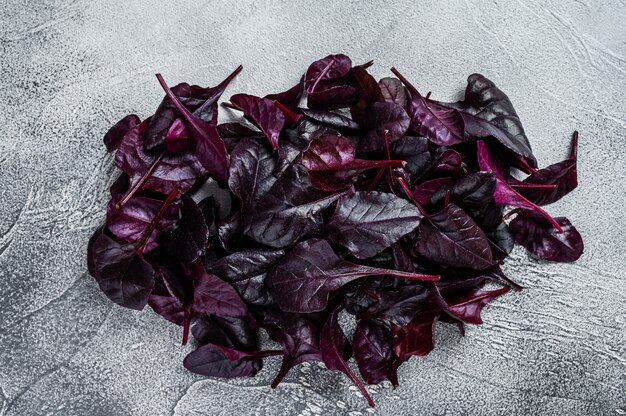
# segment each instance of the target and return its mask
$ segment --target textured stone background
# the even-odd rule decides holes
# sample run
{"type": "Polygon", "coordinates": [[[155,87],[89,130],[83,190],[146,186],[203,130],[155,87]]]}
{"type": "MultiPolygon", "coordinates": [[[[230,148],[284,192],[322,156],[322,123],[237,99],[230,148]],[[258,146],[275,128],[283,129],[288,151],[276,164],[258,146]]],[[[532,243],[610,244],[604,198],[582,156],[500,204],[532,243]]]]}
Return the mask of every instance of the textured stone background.
{"type": "Polygon", "coordinates": [[[256,378],[229,382],[199,378],[183,370],[182,359],[189,349],[179,347],[179,329],[147,309],[139,313],[114,306],[101,295],[86,271],[84,256],[87,237],[104,216],[107,186],[114,174],[111,157],[105,153],[101,138],[109,126],[130,111],[146,117],[156,108],[163,94],[153,74],[160,70],[168,81],[214,84],[241,63],[245,68],[230,90],[263,94],[291,86],[312,60],[337,52],[347,53],[358,63],[375,58],[374,76],[387,76],[393,64],[438,100],[457,97],[471,72],[483,72],[509,94],[521,116],[541,165],[563,158],[573,129],[580,129],[579,190],[549,209],[555,215],[567,215],[585,238],[586,252],[577,264],[555,265],[534,261],[517,248],[505,269],[528,289],[505,296],[486,309],[484,326],[470,328],[464,339],[448,327],[439,328],[436,351],[426,358],[413,358],[400,371],[401,386],[395,391],[387,384],[370,388],[381,415],[529,415],[626,415],[626,290],[624,284],[626,180],[626,5],[625,1],[497,2],[460,1],[346,2],[246,1],[231,2],[171,1],[3,0],[0,7],[0,415],[322,415],[375,413],[342,375],[322,370],[317,364],[300,366],[275,392],[268,387],[278,362],[271,359],[256,378]]]}

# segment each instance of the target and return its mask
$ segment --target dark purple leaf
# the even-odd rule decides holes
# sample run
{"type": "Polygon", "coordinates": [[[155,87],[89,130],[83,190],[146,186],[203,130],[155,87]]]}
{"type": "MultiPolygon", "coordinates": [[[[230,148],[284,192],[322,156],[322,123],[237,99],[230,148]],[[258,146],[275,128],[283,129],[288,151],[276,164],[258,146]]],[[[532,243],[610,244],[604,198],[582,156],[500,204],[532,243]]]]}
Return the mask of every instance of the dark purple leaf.
{"type": "Polygon", "coordinates": [[[131,129],[137,125],[141,123],[141,121],[138,116],[134,114],[131,114],[126,116],[119,121],[113,126],[111,127],[105,135],[103,140],[108,152],[112,152],[117,150],[125,134],[131,129]]]}
{"type": "Polygon", "coordinates": [[[181,218],[175,226],[165,232],[162,238],[165,246],[169,252],[173,254],[183,263],[191,263],[204,254],[208,243],[209,231],[204,215],[198,206],[191,197],[184,195],[180,197],[182,202],[181,211],[181,218]]]}
{"type": "Polygon", "coordinates": [[[415,176],[419,176],[430,165],[432,158],[428,148],[428,141],[425,137],[405,136],[391,144],[391,156],[392,158],[406,161],[405,169],[415,176]]]}
{"type": "MultiPolygon", "coordinates": [[[[164,144],[163,139],[174,122],[179,116],[179,112],[169,98],[165,96],[148,124],[146,131],[146,139],[143,145],[148,152],[152,152],[156,150],[164,144]]],[[[209,96],[211,92],[206,89],[198,86],[181,83],[171,88],[173,92],[186,107],[191,111],[197,109],[209,96]]]]}
{"type": "Polygon", "coordinates": [[[361,382],[351,370],[346,361],[351,356],[351,349],[350,344],[338,322],[338,315],[339,309],[335,308],[330,314],[320,333],[320,348],[322,360],[328,369],[340,371],[344,373],[358,388],[371,406],[374,407],[373,400],[361,382]]]}
{"type": "Polygon", "coordinates": [[[100,234],[93,244],[93,263],[95,271],[95,278],[101,290],[110,300],[124,307],[140,310],[144,308],[148,301],[148,297],[154,286],[155,273],[153,269],[137,252],[136,246],[132,244],[121,244],[104,234],[100,234]]]}
{"type": "Polygon", "coordinates": [[[323,89],[318,88],[316,91],[307,93],[307,104],[310,109],[331,110],[348,106],[355,102],[358,96],[358,92],[353,86],[347,85],[343,85],[329,86],[323,85],[323,89]]]}
{"type": "Polygon", "coordinates": [[[431,295],[431,291],[426,286],[420,285],[407,285],[392,290],[388,290],[377,292],[381,298],[360,315],[360,317],[373,318],[379,318],[397,325],[403,326],[408,325],[411,320],[417,315],[422,313],[427,309],[433,309],[430,301],[431,295]]]}
{"type": "Polygon", "coordinates": [[[520,120],[507,95],[503,92],[491,81],[482,75],[478,74],[473,74],[469,76],[464,100],[456,103],[444,104],[448,106],[453,107],[487,122],[488,123],[466,123],[470,128],[467,133],[477,137],[486,137],[477,132],[481,129],[491,130],[491,134],[505,146],[514,152],[526,158],[531,167],[536,167],[537,164],[520,120]],[[493,126],[505,134],[503,135],[494,131],[488,126],[493,126]]]}
{"type": "Polygon", "coordinates": [[[230,175],[228,183],[231,190],[242,202],[245,207],[249,207],[257,202],[270,190],[276,179],[273,175],[276,166],[276,162],[270,150],[261,141],[254,139],[244,139],[234,148],[231,154],[231,158],[230,175]]]}
{"type": "Polygon", "coordinates": [[[366,135],[364,139],[359,142],[359,150],[365,152],[381,149],[385,147],[385,135],[387,131],[389,143],[392,143],[403,137],[409,127],[411,120],[404,108],[395,103],[387,102],[374,102],[371,107],[371,116],[367,118],[371,124],[371,129],[366,135]]]}
{"type": "Polygon", "coordinates": [[[256,305],[266,305],[271,303],[271,298],[265,285],[264,281],[268,270],[284,256],[285,252],[282,250],[258,249],[250,249],[237,252],[222,258],[212,265],[209,272],[217,276],[232,285],[246,302],[256,305]]]}
{"type": "Polygon", "coordinates": [[[394,338],[394,352],[399,359],[405,361],[412,355],[421,356],[425,356],[434,348],[435,338],[435,327],[440,315],[440,310],[429,310],[419,314],[406,326],[393,326],[394,338]]]}
{"type": "Polygon", "coordinates": [[[279,136],[285,122],[285,118],[283,112],[270,100],[246,94],[237,94],[231,97],[230,101],[236,108],[243,112],[245,117],[258,127],[260,128],[267,138],[273,149],[278,149],[279,145],[279,136]]]}
{"type": "Polygon", "coordinates": [[[194,284],[194,294],[193,307],[197,312],[216,315],[222,317],[242,317],[246,315],[247,309],[245,305],[233,287],[216,276],[207,273],[202,263],[197,261],[192,264],[192,272],[194,284]]]}
{"type": "Polygon", "coordinates": [[[264,351],[248,352],[209,343],[201,346],[186,357],[184,361],[185,368],[194,373],[212,377],[231,378],[254,376],[260,370],[261,366],[260,358],[281,354],[281,351],[264,351]]]}
{"type": "Polygon", "coordinates": [[[581,256],[584,249],[584,245],[580,234],[567,218],[563,217],[558,217],[554,219],[562,229],[561,233],[547,220],[542,216],[533,211],[521,209],[517,211],[518,215],[510,223],[509,227],[517,243],[523,246],[532,253],[545,260],[561,262],[572,262],[576,260],[581,256]]]}
{"type": "Polygon", "coordinates": [[[487,239],[484,233],[471,217],[455,204],[451,203],[437,213],[422,220],[418,229],[415,247],[416,252],[430,260],[446,266],[467,268],[480,270],[494,265],[491,250],[487,239]]]}
{"type": "MultiPolygon", "coordinates": [[[[156,199],[140,196],[136,196],[132,198],[122,207],[117,206],[121,196],[119,195],[109,201],[106,217],[106,223],[108,228],[114,235],[127,242],[132,243],[139,239],[152,221],[162,205],[164,201],[156,199]]],[[[176,222],[178,218],[178,207],[171,205],[164,214],[154,230],[148,238],[144,247],[143,251],[147,253],[157,247],[157,241],[160,231],[170,226],[176,222]]]]}
{"type": "Polygon", "coordinates": [[[339,289],[346,284],[359,278],[372,275],[393,276],[421,280],[437,280],[438,276],[416,274],[355,264],[343,260],[336,255],[326,240],[313,239],[299,244],[278,263],[268,274],[266,283],[273,298],[282,309],[289,312],[296,312],[309,313],[323,310],[326,306],[331,292],[339,289]]]}
{"type": "Polygon", "coordinates": [[[496,178],[494,174],[490,172],[474,172],[466,175],[456,180],[449,182],[432,196],[431,201],[434,204],[442,204],[448,191],[450,192],[449,200],[466,209],[475,210],[481,208],[492,200],[496,187],[496,178]]]}
{"type": "Polygon", "coordinates": [[[394,195],[378,192],[358,192],[353,194],[344,196],[337,201],[337,206],[328,226],[328,238],[332,241],[340,244],[347,248],[358,258],[363,259],[372,257],[394,243],[417,227],[422,216],[418,208],[410,202],[394,195]]]}
{"type": "MultiPolygon", "coordinates": [[[[239,66],[225,79],[215,87],[203,88],[182,83],[172,88],[173,93],[189,112],[193,112],[193,116],[208,123],[217,124],[217,102],[226,88],[243,67],[239,66]]],[[[163,139],[168,138],[189,139],[184,122],[180,118],[180,109],[170,96],[166,95],[147,128],[145,146],[147,150],[154,150],[163,144],[163,139]]],[[[171,143],[167,143],[170,149],[171,143]]]]}
{"type": "Polygon", "coordinates": [[[519,192],[527,199],[538,205],[546,205],[557,201],[577,187],[578,183],[577,176],[577,162],[578,132],[573,133],[570,153],[567,159],[539,170],[535,172],[525,179],[523,183],[546,185],[555,185],[554,188],[520,188],[519,192]]]}
{"type": "Polygon", "coordinates": [[[362,319],[357,322],[356,329],[354,333],[353,342],[354,355],[361,375],[366,383],[371,384],[376,384],[381,382],[386,379],[390,380],[394,386],[398,386],[397,369],[402,362],[395,355],[393,351],[393,333],[389,324],[381,320],[373,319],[362,319]]]}
{"type": "Polygon", "coordinates": [[[189,190],[199,178],[207,176],[207,172],[194,154],[189,152],[174,154],[150,155],[145,152],[142,145],[146,128],[149,118],[127,132],[115,155],[115,162],[118,167],[129,176],[131,189],[137,188],[134,192],[140,189],[156,191],[162,194],[168,194],[176,189],[183,193],[189,190]]]}
{"type": "Polygon", "coordinates": [[[448,305],[448,311],[452,313],[454,317],[466,322],[476,324],[482,324],[482,319],[480,314],[485,305],[499,296],[509,291],[510,287],[504,287],[500,289],[492,291],[484,291],[480,289],[476,289],[462,294],[450,297],[444,297],[448,305]]]}
{"type": "Polygon", "coordinates": [[[309,171],[313,187],[325,191],[334,192],[349,187],[355,176],[364,171],[369,169],[385,167],[401,166],[405,163],[400,160],[366,160],[354,158],[354,146],[348,138],[336,135],[324,135],[312,141],[308,150],[303,154],[302,163],[309,171]]]}
{"type": "Polygon", "coordinates": [[[440,146],[448,146],[464,142],[465,140],[465,124],[461,113],[455,109],[445,107],[430,101],[427,102],[422,96],[417,95],[412,97],[407,108],[407,112],[411,119],[410,128],[417,133],[427,138],[432,142],[440,146]]]}
{"type": "Polygon", "coordinates": [[[281,248],[289,246],[308,237],[319,229],[322,223],[321,212],[340,197],[344,192],[329,195],[320,193],[313,190],[306,169],[301,165],[292,165],[274,184],[261,201],[254,207],[255,211],[248,214],[243,220],[243,233],[259,243],[276,248],[281,248]]]}
{"type": "Polygon", "coordinates": [[[329,55],[319,60],[312,63],[307,70],[305,76],[305,83],[307,87],[307,93],[310,93],[315,90],[317,83],[335,80],[343,77],[348,74],[353,65],[350,58],[342,54],[335,55],[329,55]]]}
{"type": "Polygon", "coordinates": [[[237,144],[244,139],[253,138],[259,138],[264,139],[264,134],[260,131],[251,129],[237,122],[233,122],[229,123],[224,123],[217,125],[218,133],[225,143],[228,152],[231,153],[237,144]]]}
{"type": "Polygon", "coordinates": [[[413,197],[422,205],[426,205],[432,199],[433,195],[445,186],[452,178],[446,177],[440,177],[442,178],[437,178],[426,181],[416,186],[413,190],[413,197]]]}
{"type": "Polygon", "coordinates": [[[205,316],[196,321],[192,329],[192,334],[201,346],[210,343],[237,349],[244,351],[254,351],[258,350],[257,333],[251,326],[248,318],[205,316]]]}
{"type": "Polygon", "coordinates": [[[340,114],[334,112],[317,110],[306,109],[302,108],[300,110],[305,117],[312,121],[324,126],[330,127],[337,130],[351,132],[357,131],[361,128],[356,122],[349,118],[340,114]]]}
{"type": "Polygon", "coordinates": [[[321,360],[321,356],[319,348],[319,330],[317,324],[304,315],[286,313],[282,311],[266,310],[264,313],[263,327],[269,332],[270,336],[282,345],[284,352],[283,360],[278,373],[271,385],[272,388],[276,388],[289,371],[293,367],[303,362],[313,360],[321,360]]]}
{"type": "Polygon", "coordinates": [[[174,324],[182,326],[184,324],[185,316],[185,305],[183,304],[177,299],[168,293],[154,293],[156,292],[151,293],[148,299],[148,304],[155,312],[174,324]]]}
{"type": "Polygon", "coordinates": [[[497,181],[494,197],[497,203],[515,206],[536,211],[547,219],[560,231],[560,226],[547,212],[535,204],[525,198],[515,190],[512,186],[508,184],[507,179],[509,172],[504,169],[501,164],[492,153],[484,141],[477,141],[477,156],[480,169],[484,171],[492,172],[495,174],[497,181]]]}
{"type": "Polygon", "coordinates": [[[379,81],[379,85],[383,96],[386,102],[394,103],[398,105],[403,108],[405,108],[408,102],[408,95],[406,90],[401,81],[395,78],[387,77],[383,78],[379,81]]]}
{"type": "Polygon", "coordinates": [[[223,183],[227,183],[229,161],[224,142],[219,135],[215,124],[204,120],[194,115],[183,105],[169,88],[160,74],[157,74],[157,78],[168,97],[182,116],[188,127],[192,136],[196,141],[196,153],[201,164],[212,177],[223,183]]]}

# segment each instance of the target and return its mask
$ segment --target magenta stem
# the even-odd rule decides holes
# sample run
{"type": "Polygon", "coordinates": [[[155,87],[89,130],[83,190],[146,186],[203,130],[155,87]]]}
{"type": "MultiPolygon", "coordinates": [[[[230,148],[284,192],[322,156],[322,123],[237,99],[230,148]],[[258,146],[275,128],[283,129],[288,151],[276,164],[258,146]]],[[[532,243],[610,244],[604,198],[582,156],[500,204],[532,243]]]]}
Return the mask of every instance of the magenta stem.
{"type": "Polygon", "coordinates": [[[171,192],[163,203],[159,210],[146,229],[143,233],[141,237],[136,244],[137,249],[138,253],[142,249],[149,237],[155,229],[162,218],[166,211],[179,195],[179,191],[176,189],[171,192]]]}
{"type": "Polygon", "coordinates": [[[308,93],[313,93],[316,87],[323,77],[331,68],[334,64],[335,62],[335,58],[332,58],[331,60],[324,69],[323,69],[318,77],[312,86],[308,93]]]}
{"type": "Polygon", "coordinates": [[[186,306],[185,308],[183,326],[183,333],[182,344],[183,346],[187,344],[188,338],[189,330],[191,315],[191,310],[190,306],[186,306]]]}
{"type": "Polygon", "coordinates": [[[398,177],[396,178],[404,190],[405,192],[412,201],[418,208],[424,217],[429,218],[431,217],[426,213],[426,212],[419,202],[416,200],[408,186],[403,178],[398,177]]]}
{"type": "Polygon", "coordinates": [[[132,197],[144,184],[147,180],[152,174],[164,156],[166,151],[164,151],[153,161],[147,170],[135,184],[124,196],[115,206],[118,209],[125,205],[132,197]]]}

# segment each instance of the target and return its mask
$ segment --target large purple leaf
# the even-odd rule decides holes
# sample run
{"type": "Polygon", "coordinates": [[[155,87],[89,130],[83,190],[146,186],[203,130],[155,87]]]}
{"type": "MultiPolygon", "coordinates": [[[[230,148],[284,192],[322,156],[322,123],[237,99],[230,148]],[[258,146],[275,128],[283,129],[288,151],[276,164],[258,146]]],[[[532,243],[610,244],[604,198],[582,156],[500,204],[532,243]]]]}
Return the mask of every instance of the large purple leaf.
{"type": "Polygon", "coordinates": [[[466,125],[473,124],[468,130],[469,134],[480,137],[486,136],[477,134],[479,129],[491,130],[491,134],[505,146],[514,152],[526,158],[531,167],[536,167],[537,163],[532,151],[520,120],[508,96],[503,92],[491,81],[482,75],[478,74],[473,74],[469,76],[464,100],[456,103],[447,103],[443,105],[455,108],[472,115],[479,119],[487,122],[486,124],[496,128],[501,132],[495,132],[489,127],[484,124],[476,122],[467,122],[466,125]]]}
{"type": "Polygon", "coordinates": [[[379,81],[379,85],[383,96],[386,102],[394,103],[398,105],[403,108],[405,108],[408,102],[408,95],[406,90],[401,81],[396,78],[388,77],[383,78],[379,81]]]}
{"type": "Polygon", "coordinates": [[[449,190],[449,200],[466,209],[477,210],[490,202],[493,198],[496,187],[496,176],[491,172],[473,172],[448,183],[431,197],[432,204],[439,204],[443,202],[446,197],[446,194],[449,190]]]}
{"type": "Polygon", "coordinates": [[[391,144],[390,150],[392,158],[406,161],[405,169],[415,176],[420,176],[430,164],[432,157],[429,150],[428,139],[423,137],[411,136],[405,136],[391,144]]]}
{"type": "Polygon", "coordinates": [[[262,325],[268,332],[272,338],[279,342],[283,348],[283,358],[281,366],[278,373],[270,386],[275,389],[287,374],[291,368],[303,362],[313,360],[321,360],[321,356],[319,348],[319,329],[316,323],[307,316],[287,313],[277,310],[267,309],[263,311],[264,317],[262,325]]]}
{"type": "Polygon", "coordinates": [[[305,83],[307,87],[307,93],[314,91],[317,83],[335,80],[343,77],[348,74],[348,73],[352,67],[352,62],[348,56],[341,54],[334,55],[329,55],[312,63],[307,70],[305,76],[305,83]]]}
{"type": "Polygon", "coordinates": [[[492,152],[484,141],[480,140],[477,143],[477,155],[479,167],[483,171],[493,172],[497,180],[496,189],[494,195],[495,201],[500,204],[511,205],[536,211],[547,219],[560,231],[561,227],[548,213],[537,205],[525,198],[510,185],[507,181],[509,174],[508,170],[503,167],[501,163],[492,152]]]}
{"type": "Polygon", "coordinates": [[[554,185],[554,188],[530,188],[522,187],[518,191],[527,199],[538,205],[546,205],[557,201],[577,187],[578,183],[577,174],[577,162],[578,132],[574,132],[569,155],[565,160],[536,171],[522,182],[530,184],[554,185]]]}
{"type": "Polygon", "coordinates": [[[244,351],[254,351],[258,350],[257,334],[258,328],[252,328],[251,323],[248,317],[243,318],[208,316],[204,316],[197,320],[192,328],[192,333],[194,337],[201,346],[210,343],[219,345],[244,351]]]}
{"type": "Polygon", "coordinates": [[[259,305],[267,305],[271,303],[271,298],[264,282],[268,270],[284,256],[285,252],[282,250],[258,249],[251,249],[249,250],[243,250],[220,259],[210,267],[209,272],[219,277],[233,286],[244,300],[250,304],[259,305]]]}
{"type": "Polygon", "coordinates": [[[118,167],[129,176],[131,189],[151,190],[164,194],[168,194],[176,189],[183,193],[189,190],[199,178],[205,177],[207,173],[198,159],[193,153],[187,152],[172,154],[151,155],[145,152],[142,145],[146,127],[150,119],[146,119],[141,123],[128,131],[121,143],[115,155],[115,162],[118,167]]]}
{"type": "Polygon", "coordinates": [[[368,118],[371,128],[365,136],[359,143],[359,151],[367,152],[384,148],[386,143],[385,136],[387,133],[389,143],[393,143],[402,137],[406,132],[409,127],[411,120],[404,108],[397,104],[392,102],[374,102],[370,108],[371,116],[368,118]]]}
{"type": "Polygon", "coordinates": [[[350,85],[329,85],[331,86],[324,85],[318,86],[317,90],[307,93],[307,104],[310,109],[331,110],[348,106],[355,102],[357,100],[358,94],[357,89],[350,85]]]}
{"type": "MultiPolygon", "coordinates": [[[[228,85],[243,68],[239,66],[225,79],[221,83],[214,87],[203,88],[195,85],[190,86],[185,83],[172,87],[172,91],[181,103],[198,118],[209,123],[216,124],[217,112],[217,102],[228,85]]],[[[189,139],[186,127],[183,121],[179,118],[180,114],[178,108],[174,102],[166,95],[163,100],[152,119],[147,129],[146,140],[144,144],[145,148],[150,151],[159,147],[164,143],[163,139],[173,135],[175,131],[181,138],[189,139]]]]}
{"type": "MultiPolygon", "coordinates": [[[[123,206],[117,206],[122,195],[118,195],[110,200],[107,208],[106,223],[109,230],[116,236],[127,242],[132,243],[136,241],[141,237],[152,221],[163,204],[163,200],[140,196],[136,196],[132,198],[123,206]]],[[[148,252],[156,248],[158,244],[157,240],[160,231],[174,224],[178,219],[179,208],[173,205],[170,205],[151,234],[147,239],[143,251],[148,252]]]]}
{"type": "Polygon", "coordinates": [[[337,202],[337,206],[327,228],[329,239],[346,247],[358,258],[363,259],[372,257],[394,243],[417,227],[422,216],[419,210],[413,203],[392,194],[377,192],[358,192],[341,197],[337,202]]]}
{"type": "Polygon", "coordinates": [[[168,251],[176,256],[183,263],[191,263],[197,259],[205,253],[209,236],[209,230],[202,211],[191,197],[187,195],[182,195],[181,218],[175,226],[163,233],[162,240],[168,251]]]}
{"type": "Polygon", "coordinates": [[[338,316],[339,308],[334,308],[328,317],[320,333],[320,348],[322,360],[328,369],[340,371],[344,373],[358,388],[371,406],[374,407],[373,400],[363,385],[350,368],[346,361],[350,357],[351,351],[350,344],[338,322],[338,316]]]}
{"type": "Polygon", "coordinates": [[[393,351],[393,333],[389,324],[381,320],[375,319],[361,319],[357,323],[353,338],[353,342],[354,356],[358,366],[361,375],[366,383],[371,384],[376,384],[381,382],[386,379],[390,380],[394,386],[398,386],[397,369],[402,362],[395,355],[393,351]]]}
{"type": "Polygon", "coordinates": [[[517,243],[523,246],[532,253],[545,260],[560,262],[572,262],[576,260],[581,256],[584,249],[583,241],[580,234],[567,218],[563,217],[558,217],[554,219],[562,229],[561,233],[547,220],[542,216],[533,211],[521,209],[517,211],[517,216],[510,222],[509,227],[517,243]]]}
{"type": "Polygon", "coordinates": [[[257,202],[270,190],[276,179],[273,175],[276,166],[276,162],[270,150],[265,144],[255,139],[244,139],[234,148],[231,154],[231,158],[230,175],[228,184],[232,192],[239,197],[245,207],[249,207],[257,202]]]}
{"type": "Polygon", "coordinates": [[[108,152],[112,152],[116,150],[119,146],[125,134],[131,129],[137,125],[141,123],[141,121],[138,116],[134,114],[131,114],[124,117],[108,130],[103,139],[108,152]]]}
{"type": "Polygon", "coordinates": [[[321,212],[340,197],[344,192],[329,195],[316,192],[312,187],[308,173],[302,165],[292,164],[275,183],[263,198],[243,220],[242,232],[259,243],[276,248],[283,248],[307,238],[313,233],[319,230],[322,223],[321,212]]]}
{"type": "Polygon", "coordinates": [[[196,154],[201,164],[212,177],[223,183],[227,183],[229,161],[224,142],[219,135],[215,123],[204,120],[192,114],[179,100],[167,85],[161,75],[157,73],[157,78],[162,87],[165,91],[167,96],[172,102],[181,115],[196,142],[196,154]]]}
{"type": "Polygon", "coordinates": [[[494,265],[492,254],[488,241],[484,233],[471,217],[455,204],[451,203],[440,211],[428,218],[424,218],[420,224],[416,238],[415,251],[424,257],[439,264],[454,267],[461,267],[480,270],[494,265]]]}
{"type": "Polygon", "coordinates": [[[137,247],[133,244],[121,244],[105,234],[100,234],[93,244],[93,258],[95,278],[104,294],[115,303],[128,308],[140,310],[144,308],[147,303],[149,295],[155,285],[155,271],[137,252],[137,247]]]}
{"type": "Polygon", "coordinates": [[[485,305],[499,296],[509,291],[510,287],[505,287],[492,291],[484,291],[478,288],[464,293],[453,296],[443,296],[448,305],[447,312],[451,313],[453,317],[472,324],[482,324],[483,322],[480,314],[485,305]]]}
{"type": "Polygon", "coordinates": [[[343,260],[335,254],[326,240],[313,239],[299,244],[278,263],[268,274],[266,283],[273,298],[282,309],[289,312],[296,312],[309,313],[323,310],[327,305],[330,293],[339,289],[346,284],[361,277],[377,275],[384,276],[393,276],[421,280],[437,280],[439,276],[425,275],[398,271],[360,265],[343,260]]]}
{"type": "Polygon", "coordinates": [[[461,113],[455,109],[442,106],[433,102],[427,101],[420,95],[414,95],[409,103],[407,107],[407,113],[411,118],[410,129],[427,138],[432,142],[441,146],[448,146],[464,142],[465,140],[465,124],[461,113]]]}
{"type": "Polygon", "coordinates": [[[236,94],[231,97],[230,101],[235,107],[243,112],[245,117],[258,127],[260,128],[267,138],[273,149],[278,149],[279,143],[279,136],[285,122],[285,117],[282,111],[276,105],[273,101],[267,99],[245,94],[236,94]]]}
{"type": "Polygon", "coordinates": [[[219,345],[209,343],[201,346],[186,357],[183,363],[186,369],[197,374],[214,377],[231,378],[253,376],[260,370],[261,366],[260,358],[282,354],[282,351],[244,351],[219,345]]]}
{"type": "Polygon", "coordinates": [[[246,315],[247,311],[246,306],[233,287],[216,276],[207,273],[203,265],[200,261],[196,261],[192,266],[192,270],[194,285],[194,292],[193,309],[200,313],[213,314],[217,316],[228,317],[242,317],[246,315]]]}

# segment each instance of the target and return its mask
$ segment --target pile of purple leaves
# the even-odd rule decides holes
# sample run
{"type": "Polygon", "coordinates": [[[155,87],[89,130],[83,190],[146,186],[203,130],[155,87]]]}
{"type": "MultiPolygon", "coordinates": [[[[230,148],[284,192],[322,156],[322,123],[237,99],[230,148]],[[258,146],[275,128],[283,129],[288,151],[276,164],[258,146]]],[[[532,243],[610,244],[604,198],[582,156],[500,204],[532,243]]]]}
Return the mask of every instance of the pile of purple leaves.
{"type": "Polygon", "coordinates": [[[88,244],[88,267],[104,294],[117,304],[134,309],[150,308],[182,329],[182,342],[186,345],[190,329],[199,347],[184,359],[185,368],[202,375],[229,378],[255,375],[262,367],[262,357],[281,356],[283,362],[271,386],[276,388],[291,368],[307,360],[321,360],[328,369],[346,373],[373,406],[373,400],[347,363],[353,355],[363,380],[370,385],[387,379],[397,386],[397,367],[413,355],[425,356],[433,349],[436,322],[455,324],[463,335],[465,323],[480,324],[482,307],[511,288],[522,289],[505,275],[500,267],[516,242],[541,259],[566,262],[577,260],[584,250],[581,236],[565,217],[553,218],[539,206],[553,203],[577,187],[577,132],[573,136],[568,158],[540,170],[519,118],[507,96],[482,74],[470,75],[464,100],[445,104],[420,93],[397,69],[390,70],[398,77],[375,80],[366,70],[372,63],[354,66],[346,55],[330,55],[311,64],[299,82],[287,91],[262,97],[235,93],[225,105],[240,121],[218,124],[218,100],[241,66],[214,88],[181,83],[171,88],[157,75],[166,95],[153,115],[142,121],[135,115],[126,116],[111,128],[103,139],[121,173],[111,187],[106,221],[93,235],[88,244]],[[337,321],[341,312],[353,315],[357,325],[350,339],[337,321]],[[258,334],[263,329],[281,348],[274,350],[259,350],[258,334]],[[491,281],[498,289],[484,288],[491,281]]]}

